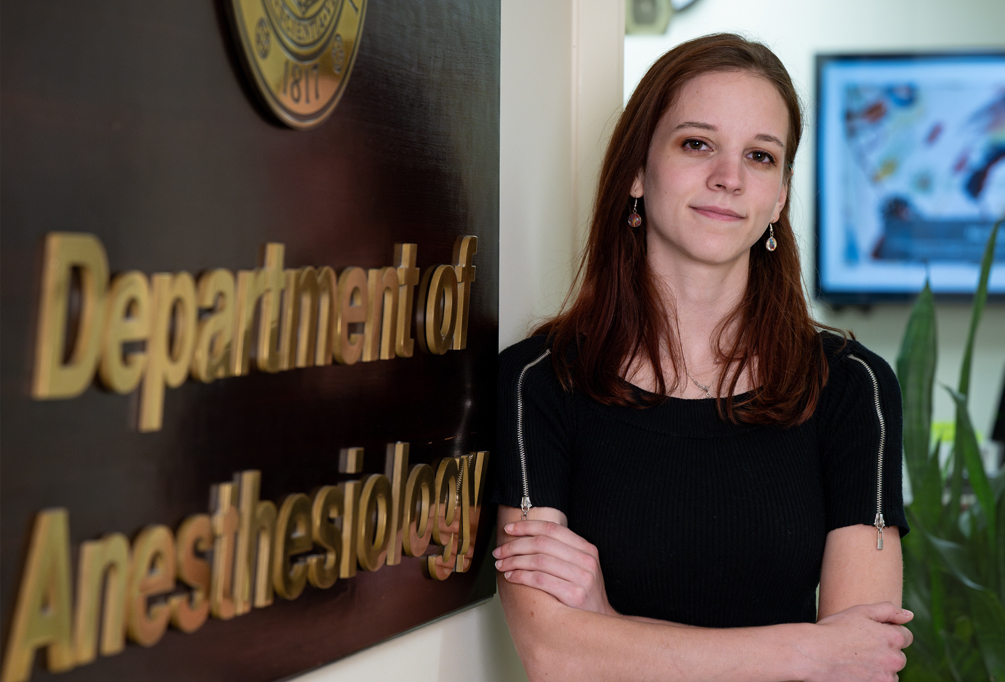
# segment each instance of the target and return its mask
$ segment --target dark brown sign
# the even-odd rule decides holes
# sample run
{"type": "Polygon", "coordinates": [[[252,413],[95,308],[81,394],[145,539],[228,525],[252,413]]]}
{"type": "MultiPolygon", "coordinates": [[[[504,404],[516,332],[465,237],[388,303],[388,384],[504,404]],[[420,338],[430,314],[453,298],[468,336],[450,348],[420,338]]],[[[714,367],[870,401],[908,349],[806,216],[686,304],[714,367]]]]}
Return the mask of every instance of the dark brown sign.
{"type": "Polygon", "coordinates": [[[247,69],[233,7],[185,1],[149,7],[107,0],[86,5],[2,7],[0,249],[2,284],[0,382],[0,599],[3,617],[2,680],[272,680],[313,668],[492,594],[494,577],[485,559],[492,520],[479,512],[492,440],[497,316],[499,3],[287,3],[297,20],[318,25],[314,38],[285,23],[295,40],[325,42],[318,69],[338,66],[337,36],[354,27],[352,73],[336,83],[319,70],[317,90],[338,86],[324,119],[305,131],[276,125],[247,69]]]}

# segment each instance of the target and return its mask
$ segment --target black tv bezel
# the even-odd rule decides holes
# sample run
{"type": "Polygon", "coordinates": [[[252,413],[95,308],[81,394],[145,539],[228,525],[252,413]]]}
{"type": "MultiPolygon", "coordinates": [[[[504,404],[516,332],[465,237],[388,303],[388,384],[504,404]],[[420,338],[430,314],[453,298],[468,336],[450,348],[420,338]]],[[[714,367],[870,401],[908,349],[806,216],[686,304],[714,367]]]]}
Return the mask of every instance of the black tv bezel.
{"type": "MultiPolygon", "coordinates": [[[[822,250],[821,230],[822,224],[822,159],[821,148],[823,144],[821,107],[822,97],[823,70],[826,64],[838,60],[845,62],[876,61],[906,61],[948,58],[995,57],[1005,58],[1005,50],[997,47],[956,50],[913,52],[858,52],[816,53],[814,63],[815,82],[814,87],[814,152],[814,287],[813,292],[815,300],[834,307],[857,306],[868,307],[876,304],[893,303],[906,303],[914,300],[920,292],[865,291],[824,289],[821,276],[822,250]]],[[[942,292],[932,291],[936,302],[965,304],[974,300],[974,293],[942,292]]],[[[1005,304],[1005,292],[988,292],[987,303],[1005,304]]],[[[1005,240],[1005,223],[998,229],[997,242],[1005,240]]]]}

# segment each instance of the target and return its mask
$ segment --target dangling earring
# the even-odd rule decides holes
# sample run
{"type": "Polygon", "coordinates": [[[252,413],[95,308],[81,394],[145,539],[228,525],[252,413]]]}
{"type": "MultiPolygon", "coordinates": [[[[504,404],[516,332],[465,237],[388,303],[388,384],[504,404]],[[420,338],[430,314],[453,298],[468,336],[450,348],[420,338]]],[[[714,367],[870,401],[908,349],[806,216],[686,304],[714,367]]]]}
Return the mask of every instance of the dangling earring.
{"type": "Polygon", "coordinates": [[[632,212],[629,214],[627,222],[631,227],[636,228],[640,226],[642,222],[642,217],[638,214],[637,209],[638,198],[635,196],[632,212]]]}
{"type": "Polygon", "coordinates": [[[765,243],[766,249],[770,252],[776,251],[777,246],[777,242],[774,236],[773,229],[773,225],[769,223],[769,236],[765,243]]]}

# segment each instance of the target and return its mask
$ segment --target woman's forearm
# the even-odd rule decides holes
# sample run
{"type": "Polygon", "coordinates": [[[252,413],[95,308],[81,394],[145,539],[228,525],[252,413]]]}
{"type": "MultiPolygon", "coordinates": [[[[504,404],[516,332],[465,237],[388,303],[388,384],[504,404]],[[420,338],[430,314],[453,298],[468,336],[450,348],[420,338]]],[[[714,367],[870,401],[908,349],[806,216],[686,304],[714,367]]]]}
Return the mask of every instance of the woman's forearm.
{"type": "Polygon", "coordinates": [[[569,607],[543,591],[501,580],[500,595],[515,644],[531,682],[574,680],[689,682],[777,682],[796,679],[811,682],[856,682],[893,679],[906,662],[902,649],[911,644],[911,633],[902,626],[914,616],[889,602],[856,606],[812,624],[800,623],[760,627],[713,629],[603,614],[569,607]]]}
{"type": "Polygon", "coordinates": [[[498,587],[514,641],[531,681],[591,680],[660,681],[772,682],[806,678],[810,660],[799,652],[806,624],[783,625],[759,628],[710,629],[684,626],[647,619],[604,615],[565,606],[549,595],[525,586],[509,584],[503,579],[498,587]]]}
{"type": "Polygon", "coordinates": [[[828,534],[821,588],[821,617],[817,624],[805,623],[746,628],[712,629],[618,614],[607,601],[597,548],[566,528],[564,515],[554,509],[536,508],[530,512],[539,518],[519,521],[520,509],[499,507],[499,546],[494,552],[500,572],[499,591],[513,638],[531,680],[715,680],[719,682],[773,682],[797,679],[815,682],[855,682],[890,679],[906,662],[902,649],[910,644],[912,634],[902,626],[913,616],[889,600],[899,594],[899,542],[881,555],[861,554],[861,529],[839,529],[828,534]],[[868,578],[856,577],[855,566],[871,568],[868,578]]]}

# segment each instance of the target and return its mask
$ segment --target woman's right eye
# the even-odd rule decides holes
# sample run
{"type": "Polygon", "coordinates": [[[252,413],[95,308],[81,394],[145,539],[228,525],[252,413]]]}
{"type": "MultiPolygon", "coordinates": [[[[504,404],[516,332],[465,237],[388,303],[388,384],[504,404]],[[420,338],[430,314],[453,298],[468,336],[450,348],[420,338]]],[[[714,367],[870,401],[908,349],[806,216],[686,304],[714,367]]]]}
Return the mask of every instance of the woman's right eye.
{"type": "Polygon", "coordinates": [[[688,139],[683,142],[682,147],[688,150],[695,151],[700,151],[704,148],[707,147],[706,143],[701,140],[695,139],[688,139]]]}

